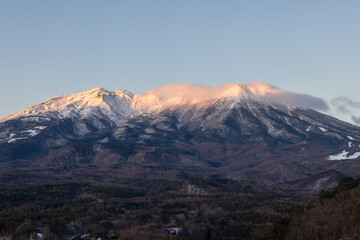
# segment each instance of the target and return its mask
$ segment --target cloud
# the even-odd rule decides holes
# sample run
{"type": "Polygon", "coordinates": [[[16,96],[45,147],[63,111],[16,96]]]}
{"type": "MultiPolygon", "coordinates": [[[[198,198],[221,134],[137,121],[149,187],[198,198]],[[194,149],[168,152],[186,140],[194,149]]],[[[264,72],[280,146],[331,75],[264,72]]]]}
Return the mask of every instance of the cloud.
{"type": "Polygon", "coordinates": [[[327,104],[323,99],[309,95],[286,91],[275,87],[269,84],[261,82],[248,83],[250,84],[229,83],[218,86],[209,86],[193,84],[178,84],[166,85],[159,88],[152,89],[143,94],[135,96],[135,107],[150,109],[160,106],[164,106],[176,104],[184,104],[188,103],[197,104],[201,104],[213,99],[227,98],[236,99],[240,101],[249,99],[271,103],[308,108],[325,111],[330,110],[327,104]]]}
{"type": "Polygon", "coordinates": [[[304,107],[305,108],[311,108],[317,110],[326,111],[330,110],[327,104],[323,99],[309,95],[290,92],[286,92],[278,94],[267,97],[272,101],[285,104],[287,105],[304,107]]]}
{"type": "Polygon", "coordinates": [[[347,107],[343,106],[337,106],[336,109],[336,111],[343,114],[347,114],[351,113],[351,109],[350,111],[347,107]]]}
{"type": "Polygon", "coordinates": [[[352,99],[346,96],[340,96],[333,99],[332,99],[330,103],[336,117],[340,118],[347,121],[351,122],[357,125],[360,125],[360,102],[352,99]]]}
{"type": "Polygon", "coordinates": [[[340,107],[349,108],[359,108],[360,110],[360,102],[356,101],[354,101],[348,97],[344,96],[339,96],[331,101],[331,104],[337,107],[340,106],[340,107]]]}
{"type": "Polygon", "coordinates": [[[359,117],[353,116],[352,117],[353,122],[357,125],[360,125],[360,115],[359,117]]]}

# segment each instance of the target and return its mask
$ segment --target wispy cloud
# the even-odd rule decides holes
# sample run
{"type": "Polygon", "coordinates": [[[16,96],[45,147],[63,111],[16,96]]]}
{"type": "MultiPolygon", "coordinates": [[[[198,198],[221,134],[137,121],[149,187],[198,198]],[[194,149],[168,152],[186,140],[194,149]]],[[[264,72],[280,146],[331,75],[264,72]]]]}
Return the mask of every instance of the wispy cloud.
{"type": "Polygon", "coordinates": [[[355,124],[360,125],[360,116],[358,117],[352,116],[352,119],[355,124]]]}
{"type": "Polygon", "coordinates": [[[317,110],[326,111],[330,110],[328,105],[323,99],[306,94],[295,93],[291,92],[284,92],[282,93],[271,95],[270,94],[266,97],[272,101],[280,103],[285,103],[289,105],[298,106],[306,108],[311,108],[317,110]]]}
{"type": "Polygon", "coordinates": [[[346,96],[340,96],[338,97],[333,99],[331,102],[334,106],[340,107],[351,108],[356,108],[360,109],[360,102],[354,101],[348,97],[346,96]]]}
{"type": "Polygon", "coordinates": [[[334,98],[330,103],[332,108],[334,112],[334,115],[338,117],[352,122],[357,125],[360,125],[360,102],[352,99],[346,96],[341,96],[334,98]]]}
{"type": "Polygon", "coordinates": [[[152,89],[145,93],[134,97],[135,101],[135,106],[146,105],[150,105],[146,108],[151,108],[158,105],[164,105],[178,103],[178,104],[191,103],[198,103],[205,102],[212,99],[226,98],[247,99],[257,100],[271,103],[310,108],[317,110],[325,111],[329,111],[329,106],[323,99],[306,94],[285,91],[263,82],[248,83],[250,84],[229,83],[214,87],[194,84],[178,84],[166,85],[159,88],[152,89]]]}

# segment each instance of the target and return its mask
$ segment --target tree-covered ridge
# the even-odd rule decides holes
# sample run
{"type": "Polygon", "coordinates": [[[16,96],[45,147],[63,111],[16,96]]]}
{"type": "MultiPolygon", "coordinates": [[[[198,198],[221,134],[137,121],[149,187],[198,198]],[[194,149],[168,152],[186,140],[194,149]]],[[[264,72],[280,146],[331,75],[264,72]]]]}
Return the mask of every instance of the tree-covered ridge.
{"type": "Polygon", "coordinates": [[[356,180],[350,177],[346,177],[340,180],[337,187],[329,191],[321,191],[316,199],[312,200],[307,206],[293,213],[287,217],[280,217],[276,219],[273,225],[265,230],[257,239],[270,240],[311,239],[315,240],[326,239],[330,240],[347,239],[359,239],[360,235],[360,179],[356,180]]]}

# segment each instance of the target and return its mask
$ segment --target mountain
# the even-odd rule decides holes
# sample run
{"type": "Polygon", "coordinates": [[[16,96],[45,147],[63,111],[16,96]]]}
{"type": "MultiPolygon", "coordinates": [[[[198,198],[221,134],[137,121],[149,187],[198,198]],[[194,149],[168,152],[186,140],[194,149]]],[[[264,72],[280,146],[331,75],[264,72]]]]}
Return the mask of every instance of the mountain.
{"type": "MultiPolygon", "coordinates": [[[[293,190],[300,189],[302,185],[293,183],[302,181],[307,182],[317,176],[328,177],[329,181],[323,181],[325,187],[340,174],[357,176],[360,169],[360,128],[318,112],[314,109],[326,110],[327,106],[323,100],[304,94],[288,92],[262,82],[249,84],[240,84],[230,83],[215,87],[189,84],[177,84],[164,86],[139,95],[135,95],[125,90],[112,91],[96,88],[86,92],[58,97],[0,120],[0,182],[5,183],[15,182],[76,180],[116,182],[120,178],[153,178],[182,179],[188,176],[215,178],[223,177],[239,180],[252,180],[271,185],[280,184],[293,190]],[[339,174],[333,174],[330,170],[337,170],[339,174]]],[[[317,191],[322,188],[321,181],[317,181],[320,185],[315,188],[308,188],[317,191]]]]}

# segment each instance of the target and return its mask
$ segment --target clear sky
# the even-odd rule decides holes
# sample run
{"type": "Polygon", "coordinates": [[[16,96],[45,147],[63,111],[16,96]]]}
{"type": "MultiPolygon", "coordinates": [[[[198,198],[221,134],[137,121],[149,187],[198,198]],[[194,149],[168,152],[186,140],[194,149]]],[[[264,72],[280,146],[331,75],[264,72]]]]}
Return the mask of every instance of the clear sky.
{"type": "Polygon", "coordinates": [[[0,5],[0,118],[60,95],[85,91],[98,86],[111,90],[125,89],[135,93],[142,93],[151,88],[172,83],[194,83],[210,85],[218,85],[229,82],[245,83],[260,80],[286,90],[314,95],[323,98],[338,109],[337,114],[347,114],[351,117],[360,117],[360,1],[305,0],[301,1],[259,1],[165,0],[130,0],[126,1],[60,0],[1,0],[0,5]]]}

